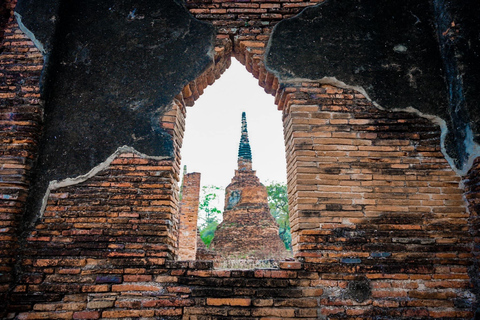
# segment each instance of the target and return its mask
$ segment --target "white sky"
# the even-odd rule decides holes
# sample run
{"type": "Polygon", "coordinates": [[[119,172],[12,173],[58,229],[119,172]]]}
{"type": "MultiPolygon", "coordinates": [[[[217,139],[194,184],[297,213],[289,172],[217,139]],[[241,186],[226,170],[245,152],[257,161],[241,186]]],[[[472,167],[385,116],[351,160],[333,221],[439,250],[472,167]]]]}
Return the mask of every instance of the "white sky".
{"type": "Polygon", "coordinates": [[[241,112],[246,111],[249,138],[252,150],[253,168],[263,184],[273,181],[286,183],[286,170],[281,113],[274,104],[274,97],[266,92],[259,86],[258,81],[236,59],[232,58],[232,63],[229,69],[211,86],[207,87],[204,93],[196,102],[194,107],[187,107],[186,128],[182,150],[182,166],[187,165],[187,172],[201,172],[201,185],[214,185],[224,188],[229,184],[237,166],[238,149],[241,132],[241,112]]]}

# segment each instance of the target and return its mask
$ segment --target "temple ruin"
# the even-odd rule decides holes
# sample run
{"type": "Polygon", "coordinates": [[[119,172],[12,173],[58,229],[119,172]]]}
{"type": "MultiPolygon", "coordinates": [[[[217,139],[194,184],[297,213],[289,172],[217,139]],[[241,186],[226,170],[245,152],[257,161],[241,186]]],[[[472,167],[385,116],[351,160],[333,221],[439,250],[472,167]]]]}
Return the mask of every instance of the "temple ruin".
{"type": "Polygon", "coordinates": [[[476,0],[415,0],[393,1],[363,0],[77,0],[7,0],[0,3],[0,317],[4,319],[183,319],[188,320],[259,319],[478,319],[480,315],[480,76],[480,2],[476,0]],[[277,269],[215,270],[212,261],[179,260],[181,234],[179,204],[180,157],[186,116],[206,87],[213,84],[229,66],[232,58],[240,61],[275,103],[282,114],[287,165],[287,182],[294,261],[279,261],[277,269]]]}
{"type": "Polygon", "coordinates": [[[261,259],[285,258],[288,256],[284,245],[279,236],[278,225],[270,212],[267,197],[267,190],[261,183],[252,167],[252,157],[247,128],[246,113],[242,112],[242,127],[238,153],[238,167],[232,180],[225,190],[225,205],[223,213],[223,220],[217,227],[212,243],[211,248],[221,255],[222,259],[238,259],[242,258],[261,259]]]}

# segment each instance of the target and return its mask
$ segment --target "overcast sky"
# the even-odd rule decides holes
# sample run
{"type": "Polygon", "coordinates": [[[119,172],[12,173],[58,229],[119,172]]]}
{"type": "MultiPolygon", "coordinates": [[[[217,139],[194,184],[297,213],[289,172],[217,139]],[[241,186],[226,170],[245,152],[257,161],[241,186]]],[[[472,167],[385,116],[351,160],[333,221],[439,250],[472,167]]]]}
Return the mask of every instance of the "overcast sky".
{"type": "Polygon", "coordinates": [[[187,107],[186,128],[182,150],[182,166],[187,165],[187,172],[201,172],[201,185],[214,185],[224,188],[229,184],[237,166],[237,159],[241,130],[241,112],[246,111],[249,138],[252,150],[253,168],[262,182],[274,181],[286,183],[286,170],[281,113],[274,104],[274,97],[266,92],[258,85],[258,81],[236,59],[232,58],[232,66],[211,86],[207,87],[204,93],[195,103],[194,107],[187,107]]]}

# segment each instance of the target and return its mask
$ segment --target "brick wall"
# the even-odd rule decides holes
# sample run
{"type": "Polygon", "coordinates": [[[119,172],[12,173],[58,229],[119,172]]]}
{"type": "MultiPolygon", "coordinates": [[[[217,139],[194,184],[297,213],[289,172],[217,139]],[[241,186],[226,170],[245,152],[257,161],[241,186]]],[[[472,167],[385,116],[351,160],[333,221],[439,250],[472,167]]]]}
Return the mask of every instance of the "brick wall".
{"type": "Polygon", "coordinates": [[[285,17],[314,2],[299,1],[234,2],[216,1],[187,1],[192,14],[216,24],[218,32],[214,63],[203,75],[186,86],[159,121],[175,141],[175,159],[155,159],[124,149],[96,174],[80,183],[52,190],[44,213],[19,246],[17,234],[29,183],[28,173],[35,157],[41,117],[38,84],[43,62],[42,57],[11,20],[7,26],[0,62],[2,135],[1,172],[0,241],[3,302],[10,287],[8,315],[20,319],[93,319],[106,318],[221,319],[358,318],[410,319],[415,318],[472,319],[478,292],[478,160],[463,182],[448,165],[440,151],[440,129],[431,121],[411,113],[381,111],[357,92],[317,83],[297,83],[279,87],[278,80],[263,67],[263,53],[271,28],[280,17],[267,14],[280,14],[285,17]],[[282,262],[279,270],[212,270],[210,262],[172,262],[177,253],[179,156],[184,127],[185,106],[191,106],[207,86],[212,84],[229,65],[232,54],[241,61],[283,110],[288,170],[289,197],[293,240],[298,261],[282,262]],[[16,274],[12,272],[14,253],[20,257],[16,274]],[[462,197],[465,191],[468,209],[462,197]]]}
{"type": "Polygon", "coordinates": [[[297,257],[305,262],[305,269],[319,271],[326,286],[348,287],[349,281],[360,276],[368,280],[372,287],[371,302],[353,309],[340,293],[331,294],[325,302],[335,314],[353,312],[357,314],[399,318],[411,316],[471,318],[470,306],[474,300],[469,291],[471,284],[467,271],[474,261],[471,250],[472,238],[468,232],[469,223],[460,185],[461,179],[451,168],[440,151],[440,128],[428,120],[408,112],[388,112],[377,109],[358,92],[314,83],[305,83],[300,87],[287,89],[288,97],[284,107],[284,120],[289,186],[290,223],[292,228],[292,242],[297,257]]]}
{"type": "MultiPolygon", "coordinates": [[[[49,207],[28,244],[30,255],[25,257],[23,277],[14,290],[12,310],[24,309],[19,318],[109,318],[154,317],[196,319],[235,318],[330,318],[356,317],[361,319],[379,317],[399,319],[424,318],[472,319],[474,298],[469,290],[472,285],[468,271],[474,264],[471,246],[473,239],[468,233],[468,215],[463,204],[459,177],[454,174],[439,151],[439,128],[429,121],[410,113],[380,111],[357,93],[338,88],[305,83],[301,86],[287,88],[283,95],[289,174],[291,220],[297,257],[303,262],[282,262],[279,270],[224,271],[211,270],[211,263],[171,262],[168,247],[162,244],[152,248],[149,238],[127,228],[122,234],[109,235],[117,217],[110,217],[112,224],[105,228],[106,220],[97,221],[98,225],[72,216],[71,222],[45,220],[55,208],[49,207]],[[91,228],[84,234],[53,236],[62,228],[69,230],[91,228]],[[56,252],[52,246],[57,240],[61,245],[56,252]]],[[[58,207],[73,194],[82,194],[81,189],[119,179],[124,173],[112,164],[112,169],[80,186],[52,195],[50,205],[58,207]]],[[[83,199],[93,203],[85,213],[95,217],[94,203],[100,205],[102,189],[95,189],[96,198],[83,199]]],[[[132,164],[142,158],[127,154],[115,160],[125,164],[125,157],[132,164]]],[[[167,167],[146,169],[139,176],[168,171],[167,167]]],[[[124,210],[140,211],[131,203],[122,203],[124,210]]],[[[117,185],[121,197],[132,186],[117,185]]],[[[74,214],[71,208],[60,215],[74,214]]],[[[120,183],[132,183],[123,177],[120,183]]]]}
{"type": "Polygon", "coordinates": [[[13,11],[16,1],[6,1],[2,5],[11,14],[5,25],[0,25],[3,41],[0,47],[0,135],[1,139],[0,148],[0,310],[4,310],[5,296],[13,279],[13,268],[18,247],[18,237],[30,180],[29,174],[35,159],[43,112],[39,98],[39,83],[43,62],[43,57],[30,40],[22,33],[13,17],[13,11]]]}
{"type": "Polygon", "coordinates": [[[14,7],[15,4],[9,1],[3,1],[0,5],[0,43],[4,42],[3,41],[5,29],[7,24],[9,20],[12,15],[12,11],[14,7]]]}
{"type": "Polygon", "coordinates": [[[174,259],[177,243],[177,184],[174,167],[171,160],[161,160],[149,159],[133,152],[124,152],[113,160],[108,167],[99,174],[82,183],[51,191],[47,206],[42,218],[37,222],[33,231],[29,233],[22,255],[21,267],[22,273],[12,294],[12,310],[29,310],[41,291],[44,301],[57,300],[65,294],[78,294],[86,292],[97,292],[116,291],[110,284],[118,284],[120,279],[130,279],[128,275],[141,275],[143,271],[152,277],[153,270],[164,264],[166,259],[174,259]]]}
{"type": "Polygon", "coordinates": [[[199,202],[200,186],[200,181],[201,173],[189,173],[184,175],[182,186],[182,198],[179,207],[179,216],[180,218],[179,229],[178,260],[195,260],[197,248],[197,223],[199,202]]]}
{"type": "MultiPolygon", "coordinates": [[[[477,158],[473,164],[472,168],[464,178],[465,196],[468,205],[469,217],[469,233],[472,238],[472,250],[474,257],[473,264],[469,266],[469,275],[471,279],[473,290],[477,298],[476,305],[477,311],[480,306],[480,158],[477,158]]],[[[480,316],[480,312],[478,310],[476,317],[480,316]]]]}

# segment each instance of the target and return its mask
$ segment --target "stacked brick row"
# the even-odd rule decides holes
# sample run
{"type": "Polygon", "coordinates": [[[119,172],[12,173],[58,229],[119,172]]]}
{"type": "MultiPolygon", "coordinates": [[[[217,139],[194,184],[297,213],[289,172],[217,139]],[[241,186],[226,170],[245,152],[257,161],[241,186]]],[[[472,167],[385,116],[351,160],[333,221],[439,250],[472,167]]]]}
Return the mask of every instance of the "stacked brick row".
{"type": "Polygon", "coordinates": [[[317,319],[322,315],[319,301],[326,294],[321,287],[315,285],[314,282],[319,279],[318,273],[303,271],[299,262],[281,262],[279,270],[185,270],[179,280],[180,284],[188,286],[191,290],[191,298],[195,304],[184,308],[183,319],[195,320],[218,319],[317,319]]]}
{"type": "MultiPolygon", "coordinates": [[[[63,279],[82,278],[82,283],[68,284],[58,288],[57,296],[63,295],[58,301],[54,295],[50,296],[51,301],[35,304],[31,312],[18,312],[17,319],[123,319],[140,318],[148,320],[159,319],[217,319],[221,318],[236,319],[254,318],[293,319],[299,318],[308,319],[316,319],[320,315],[319,302],[320,297],[325,296],[323,289],[311,285],[319,278],[316,273],[302,271],[299,262],[282,262],[279,270],[212,270],[212,262],[166,262],[150,269],[140,264],[123,269],[123,274],[118,274],[121,267],[117,265],[104,275],[95,274],[101,269],[100,264],[96,265],[90,260],[79,260],[75,263],[71,261],[55,268],[62,271],[63,279]]],[[[52,281],[61,279],[57,276],[46,276],[52,281]]],[[[36,289],[48,289],[47,285],[38,285],[36,289]]]]}
{"type": "Polygon", "coordinates": [[[0,189],[0,310],[4,310],[5,294],[9,289],[13,276],[13,267],[18,246],[18,233],[30,182],[29,174],[34,162],[36,155],[43,110],[40,104],[39,95],[39,83],[43,62],[43,57],[33,44],[20,30],[12,15],[16,2],[7,0],[2,3],[2,14],[6,12],[10,14],[6,24],[1,24],[0,36],[3,41],[0,45],[0,189]]]}
{"type": "MultiPolygon", "coordinates": [[[[54,269],[60,271],[59,275],[47,277],[53,282],[62,278],[62,283],[67,279],[83,279],[74,283],[65,284],[64,287],[57,286],[57,294],[60,298],[52,296],[50,302],[42,296],[45,302],[35,304],[32,311],[17,313],[17,319],[143,319],[147,320],[162,319],[181,319],[184,307],[193,305],[194,301],[190,295],[191,289],[181,285],[180,276],[184,275],[190,277],[196,273],[201,274],[205,268],[209,268],[212,264],[198,263],[193,261],[189,263],[158,262],[150,265],[140,260],[127,266],[121,264],[122,260],[115,261],[107,267],[104,260],[88,260],[58,264],[54,269]],[[190,267],[196,271],[187,271],[190,267]],[[99,272],[104,274],[99,276],[99,272]]],[[[50,290],[50,285],[37,285],[37,289],[50,290]]]]}
{"type": "Polygon", "coordinates": [[[180,153],[183,142],[185,127],[186,108],[185,104],[177,99],[176,99],[170,104],[170,109],[163,114],[159,120],[160,121],[160,125],[171,137],[173,141],[173,156],[172,160],[173,172],[173,177],[178,181],[180,180],[179,176],[180,170],[181,157],[180,153]]]}
{"type": "Polygon", "coordinates": [[[280,0],[258,1],[229,1],[207,0],[187,0],[186,3],[188,9],[197,19],[201,20],[210,21],[216,27],[219,34],[223,34],[234,35],[240,37],[244,34],[269,34],[272,27],[281,20],[291,17],[297,14],[306,7],[314,5],[324,1],[322,0],[280,0]]]}

